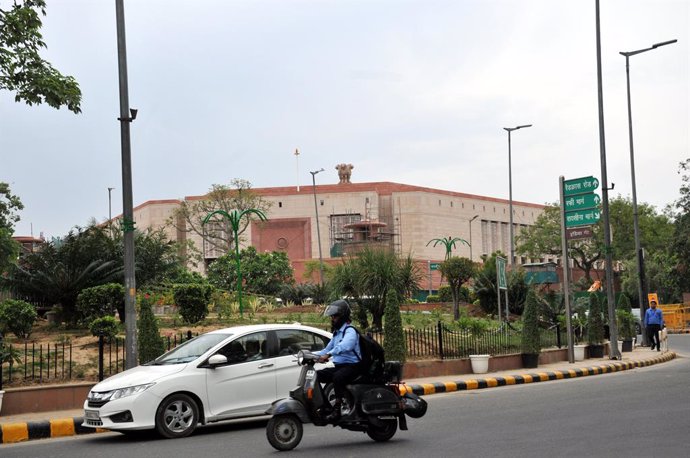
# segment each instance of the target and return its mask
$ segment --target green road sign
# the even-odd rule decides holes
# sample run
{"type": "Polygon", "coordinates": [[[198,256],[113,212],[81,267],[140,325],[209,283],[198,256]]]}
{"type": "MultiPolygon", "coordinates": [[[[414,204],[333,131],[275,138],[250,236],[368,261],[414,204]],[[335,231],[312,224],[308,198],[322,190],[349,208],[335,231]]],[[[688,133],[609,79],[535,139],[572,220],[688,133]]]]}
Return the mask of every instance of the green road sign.
{"type": "Polygon", "coordinates": [[[580,210],[569,212],[565,214],[566,221],[565,222],[565,228],[572,227],[581,226],[594,224],[599,221],[600,217],[600,211],[597,209],[589,209],[587,210],[580,210]]]}
{"type": "Polygon", "coordinates": [[[496,256],[497,276],[498,289],[507,289],[506,266],[507,261],[505,258],[497,257],[496,256]]]}
{"type": "Polygon", "coordinates": [[[440,263],[431,263],[429,264],[430,270],[434,271],[439,269],[440,267],[440,263]]]}
{"type": "Polygon", "coordinates": [[[583,177],[564,181],[564,196],[569,196],[593,192],[598,188],[599,184],[599,180],[592,176],[587,177],[583,177]]]}
{"type": "Polygon", "coordinates": [[[565,199],[565,211],[568,212],[576,210],[589,209],[598,207],[602,199],[596,194],[592,193],[570,196],[565,199]]]}

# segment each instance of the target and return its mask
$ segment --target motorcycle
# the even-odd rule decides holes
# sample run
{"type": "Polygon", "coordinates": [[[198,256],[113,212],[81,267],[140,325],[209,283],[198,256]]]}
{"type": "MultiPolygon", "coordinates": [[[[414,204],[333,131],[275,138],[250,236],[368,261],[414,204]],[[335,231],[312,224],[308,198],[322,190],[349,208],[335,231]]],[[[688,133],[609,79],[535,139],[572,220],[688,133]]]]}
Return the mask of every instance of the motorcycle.
{"type": "Polygon", "coordinates": [[[322,388],[314,365],[318,362],[319,356],[307,351],[301,351],[297,354],[298,364],[302,367],[297,388],[291,391],[288,398],[275,401],[265,413],[273,416],[268,423],[266,431],[268,442],[279,451],[293,450],[300,442],[303,435],[303,424],[312,423],[316,426],[324,426],[331,424],[348,430],[364,432],[373,440],[379,442],[387,441],[394,436],[398,429],[407,430],[406,415],[412,418],[421,418],[426,412],[428,403],[413,393],[400,394],[402,364],[394,361],[384,363],[383,380],[376,381],[360,376],[346,387],[346,396],[341,402],[341,416],[337,421],[329,423],[326,418],[335,403],[335,396],[332,383],[322,388]]]}

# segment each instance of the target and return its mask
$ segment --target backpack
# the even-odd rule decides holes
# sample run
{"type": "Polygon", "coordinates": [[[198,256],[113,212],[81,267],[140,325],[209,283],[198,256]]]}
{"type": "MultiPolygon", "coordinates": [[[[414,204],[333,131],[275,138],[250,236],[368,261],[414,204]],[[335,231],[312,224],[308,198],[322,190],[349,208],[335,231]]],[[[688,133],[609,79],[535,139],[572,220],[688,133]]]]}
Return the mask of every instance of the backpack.
{"type": "Polygon", "coordinates": [[[360,367],[363,375],[367,376],[375,383],[384,383],[384,373],[385,353],[383,347],[369,334],[363,334],[356,328],[352,326],[347,326],[347,328],[351,328],[357,332],[360,350],[360,367]]]}

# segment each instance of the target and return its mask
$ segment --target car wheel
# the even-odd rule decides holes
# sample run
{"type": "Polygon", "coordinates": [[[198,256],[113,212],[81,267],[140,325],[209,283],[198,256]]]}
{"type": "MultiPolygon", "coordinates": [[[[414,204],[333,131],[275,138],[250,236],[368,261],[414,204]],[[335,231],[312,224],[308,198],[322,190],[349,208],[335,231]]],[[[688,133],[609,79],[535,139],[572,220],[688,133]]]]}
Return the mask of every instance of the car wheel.
{"type": "Polygon", "coordinates": [[[294,449],[301,441],[303,434],[303,425],[297,416],[293,414],[285,414],[272,417],[269,421],[266,430],[267,439],[272,446],[277,450],[282,451],[286,451],[294,449]]]}
{"type": "Polygon", "coordinates": [[[163,401],[159,406],[156,413],[156,429],[158,433],[167,438],[176,438],[185,437],[191,434],[196,428],[199,418],[199,409],[195,401],[190,396],[179,393],[170,396],[163,401]]]}

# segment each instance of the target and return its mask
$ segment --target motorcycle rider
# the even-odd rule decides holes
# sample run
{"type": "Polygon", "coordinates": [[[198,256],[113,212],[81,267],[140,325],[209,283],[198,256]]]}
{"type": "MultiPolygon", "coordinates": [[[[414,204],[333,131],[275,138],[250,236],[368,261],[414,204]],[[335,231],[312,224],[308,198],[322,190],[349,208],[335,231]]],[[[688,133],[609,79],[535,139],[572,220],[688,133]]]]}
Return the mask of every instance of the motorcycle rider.
{"type": "Polygon", "coordinates": [[[361,354],[359,343],[359,333],[349,325],[351,321],[351,311],[348,302],[342,299],[331,302],[323,313],[331,318],[333,338],[325,348],[315,353],[320,356],[318,361],[323,364],[333,358],[334,367],[328,367],[318,371],[318,377],[321,382],[334,384],[335,400],[332,411],[325,417],[328,422],[336,422],[340,419],[342,399],[346,392],[346,385],[355,379],[359,374],[361,370],[360,366],[361,354]]]}

